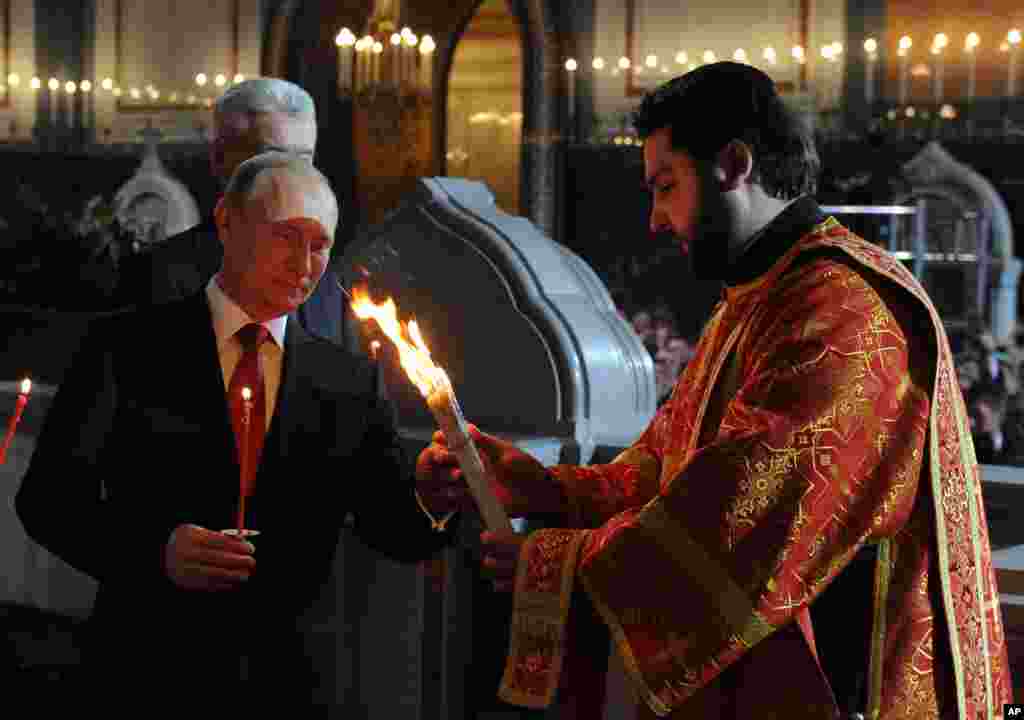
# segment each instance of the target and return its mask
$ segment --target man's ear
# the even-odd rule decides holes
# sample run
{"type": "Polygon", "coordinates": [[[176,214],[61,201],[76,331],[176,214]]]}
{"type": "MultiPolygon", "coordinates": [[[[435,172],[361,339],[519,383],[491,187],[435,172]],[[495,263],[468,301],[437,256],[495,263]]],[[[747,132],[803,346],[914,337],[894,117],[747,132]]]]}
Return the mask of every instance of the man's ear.
{"type": "Polygon", "coordinates": [[[723,192],[734,190],[749,180],[753,170],[753,154],[751,148],[744,142],[740,140],[733,140],[720,150],[716,158],[713,171],[715,180],[719,183],[723,192]]]}

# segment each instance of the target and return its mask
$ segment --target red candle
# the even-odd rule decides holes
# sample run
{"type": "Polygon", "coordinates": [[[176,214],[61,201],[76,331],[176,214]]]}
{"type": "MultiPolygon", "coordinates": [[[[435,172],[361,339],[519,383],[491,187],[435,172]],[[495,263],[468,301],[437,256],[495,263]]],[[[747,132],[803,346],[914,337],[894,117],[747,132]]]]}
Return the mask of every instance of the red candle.
{"type": "Polygon", "coordinates": [[[252,400],[252,390],[248,387],[243,387],[241,391],[243,403],[243,420],[240,453],[240,497],[236,524],[239,539],[243,539],[243,532],[245,524],[245,509],[248,474],[248,454],[252,400]]]}
{"type": "Polygon", "coordinates": [[[10,419],[7,431],[0,449],[0,464],[4,463],[6,459],[6,454],[14,435],[24,409],[27,404],[29,395],[31,390],[31,380],[27,378],[21,384],[20,392],[17,399],[14,413],[10,419]]]}

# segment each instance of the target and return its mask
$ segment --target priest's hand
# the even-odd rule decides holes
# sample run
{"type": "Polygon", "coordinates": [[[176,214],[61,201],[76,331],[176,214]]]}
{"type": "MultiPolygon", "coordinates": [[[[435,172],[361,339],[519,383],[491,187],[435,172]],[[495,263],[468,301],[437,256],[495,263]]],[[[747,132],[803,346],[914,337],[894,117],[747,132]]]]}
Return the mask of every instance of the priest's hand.
{"type": "Polygon", "coordinates": [[[510,531],[501,531],[497,532],[485,531],[481,535],[483,557],[482,562],[482,573],[492,579],[495,590],[499,592],[509,592],[513,590],[521,547],[527,539],[526,535],[516,534],[510,531]]]}
{"type": "MultiPolygon", "coordinates": [[[[474,424],[467,426],[491,479],[493,490],[509,516],[518,517],[533,513],[561,512],[564,508],[564,496],[560,486],[549,477],[541,463],[509,442],[481,432],[474,424]]],[[[430,445],[420,454],[416,475],[421,478],[420,489],[422,495],[424,484],[455,495],[454,487],[469,490],[455,456],[448,448],[444,434],[437,430],[430,445]]],[[[465,495],[459,495],[461,502],[466,503],[465,495]]]]}
{"type": "Polygon", "coordinates": [[[180,525],[171,534],[165,546],[164,562],[166,575],[181,589],[214,592],[234,589],[249,579],[251,572],[255,567],[254,546],[248,542],[194,525],[180,525]]]}

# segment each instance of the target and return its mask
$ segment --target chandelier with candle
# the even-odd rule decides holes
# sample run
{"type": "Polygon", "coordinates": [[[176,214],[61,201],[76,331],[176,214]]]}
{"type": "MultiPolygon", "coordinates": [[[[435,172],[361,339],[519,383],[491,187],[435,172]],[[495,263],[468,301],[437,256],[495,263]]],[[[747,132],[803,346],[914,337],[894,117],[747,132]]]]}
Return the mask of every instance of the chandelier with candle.
{"type": "Polygon", "coordinates": [[[359,38],[348,28],[343,28],[334,39],[338,49],[338,87],[341,95],[358,99],[386,92],[411,101],[430,98],[433,88],[433,66],[436,43],[430,35],[419,35],[407,26],[400,29],[396,16],[374,16],[368,23],[367,32],[359,38]]]}

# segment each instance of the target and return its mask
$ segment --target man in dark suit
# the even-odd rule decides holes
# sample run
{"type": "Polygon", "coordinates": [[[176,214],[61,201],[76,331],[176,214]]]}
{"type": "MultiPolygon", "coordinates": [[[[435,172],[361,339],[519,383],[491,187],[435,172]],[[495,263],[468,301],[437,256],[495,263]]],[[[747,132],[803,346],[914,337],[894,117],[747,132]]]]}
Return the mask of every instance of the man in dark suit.
{"type": "MultiPolygon", "coordinates": [[[[311,96],[298,85],[276,78],[253,78],[232,86],[215,103],[213,117],[213,138],[210,145],[210,167],[222,188],[242,162],[260,153],[275,150],[296,154],[313,160],[317,136],[315,108],[311,96]]],[[[220,266],[222,253],[213,216],[192,228],[169,238],[149,253],[139,255],[123,264],[117,302],[121,305],[159,304],[190,296],[204,287],[220,266]]],[[[310,333],[353,348],[358,345],[351,317],[334,273],[328,269],[310,299],[297,311],[298,322],[310,333]]]]}
{"type": "Polygon", "coordinates": [[[321,174],[303,158],[268,152],[240,165],[215,213],[224,252],[222,268],[202,290],[185,299],[110,317],[92,327],[51,407],[15,505],[28,534],[67,563],[99,580],[89,655],[98,671],[93,686],[115,683],[120,692],[156,691],[167,701],[179,693],[213,694],[237,707],[260,708],[263,702],[285,698],[293,710],[310,701],[311,674],[293,625],[328,575],[343,516],[353,513],[355,532],[370,546],[404,563],[425,559],[452,539],[452,530],[433,520],[466,504],[468,496],[444,487],[421,485],[401,451],[387,403],[377,396],[374,366],[361,357],[306,332],[294,315],[324,272],[338,218],[337,203],[321,174]],[[252,543],[219,531],[235,526],[240,493],[240,467],[256,467],[249,483],[245,527],[261,531],[252,543]],[[253,395],[249,435],[238,421],[235,379],[244,372],[253,395]]]}

